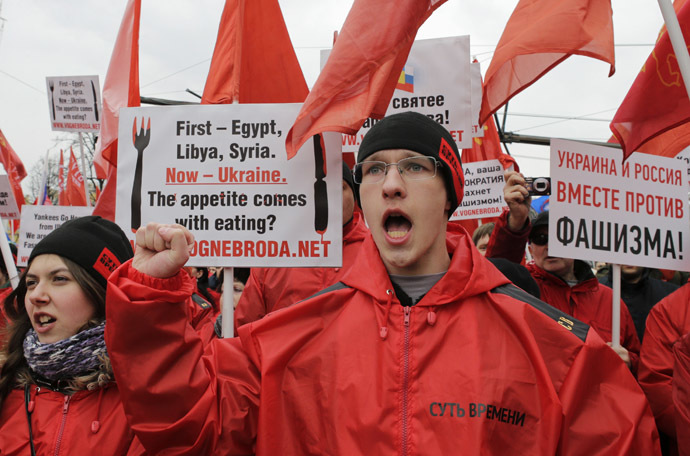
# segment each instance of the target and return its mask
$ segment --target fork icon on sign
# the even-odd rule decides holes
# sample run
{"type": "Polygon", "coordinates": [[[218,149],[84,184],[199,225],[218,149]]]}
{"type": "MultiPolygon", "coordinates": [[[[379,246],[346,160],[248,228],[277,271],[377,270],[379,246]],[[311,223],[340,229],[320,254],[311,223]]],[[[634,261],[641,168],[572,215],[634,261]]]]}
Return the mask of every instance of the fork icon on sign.
{"type": "Polygon", "coordinates": [[[53,81],[49,81],[49,87],[51,94],[52,117],[52,121],[56,121],[55,109],[54,96],[54,83],[53,81]]]}
{"type": "Polygon", "coordinates": [[[141,224],[141,193],[142,179],[143,157],[143,151],[149,144],[151,135],[150,130],[150,117],[145,130],[144,127],[145,120],[142,116],[141,130],[137,133],[137,120],[135,116],[133,127],[133,144],[137,151],[137,158],[134,177],[131,199],[131,226],[133,233],[137,230],[141,224]]]}

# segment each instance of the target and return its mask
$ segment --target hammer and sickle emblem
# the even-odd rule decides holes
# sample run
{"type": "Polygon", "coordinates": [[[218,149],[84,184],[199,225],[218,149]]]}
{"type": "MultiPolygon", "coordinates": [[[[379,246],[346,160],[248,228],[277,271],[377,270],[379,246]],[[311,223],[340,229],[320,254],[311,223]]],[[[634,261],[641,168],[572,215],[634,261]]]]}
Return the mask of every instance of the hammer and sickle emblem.
{"type": "MultiPolygon", "coordinates": [[[[657,49],[653,50],[651,55],[655,62],[655,69],[661,83],[666,87],[681,86],[682,81],[677,58],[671,47],[669,41],[668,46],[670,50],[659,55],[657,49]]],[[[663,39],[670,40],[664,28],[660,34],[657,44],[663,39]]],[[[646,64],[642,69],[642,71],[646,71],[646,64]]]]}

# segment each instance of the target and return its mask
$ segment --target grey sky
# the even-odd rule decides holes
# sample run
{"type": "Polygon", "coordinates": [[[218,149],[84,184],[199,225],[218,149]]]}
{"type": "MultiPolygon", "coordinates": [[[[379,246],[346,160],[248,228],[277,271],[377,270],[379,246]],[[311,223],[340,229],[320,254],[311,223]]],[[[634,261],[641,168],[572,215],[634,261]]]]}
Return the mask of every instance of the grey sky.
{"type": "MultiPolygon", "coordinates": [[[[98,74],[102,85],[126,1],[64,0],[3,0],[0,16],[5,19],[0,45],[0,127],[29,170],[49,150],[59,153],[57,138],[65,134],[50,131],[45,76],[98,74]]],[[[607,79],[608,64],[581,57],[571,58],[510,102],[509,113],[572,117],[588,115],[598,119],[611,119],[651,49],[648,45],[653,43],[663,22],[656,0],[613,0],[617,74],[607,79]]],[[[141,94],[147,96],[196,101],[185,89],[202,93],[224,0],[143,0],[141,17],[140,64],[141,94]]],[[[448,0],[431,17],[419,32],[418,39],[470,34],[472,44],[471,51],[482,64],[482,73],[487,69],[494,48],[517,0],[448,0]]],[[[281,6],[299,59],[309,86],[315,81],[319,71],[319,50],[330,47],[334,31],[340,29],[352,2],[343,0],[280,0],[281,6]]],[[[556,118],[510,116],[507,120],[506,130],[526,134],[577,139],[606,140],[609,136],[608,121],[560,121],[556,118]]],[[[512,145],[510,149],[526,175],[548,175],[548,147],[512,145]]]]}

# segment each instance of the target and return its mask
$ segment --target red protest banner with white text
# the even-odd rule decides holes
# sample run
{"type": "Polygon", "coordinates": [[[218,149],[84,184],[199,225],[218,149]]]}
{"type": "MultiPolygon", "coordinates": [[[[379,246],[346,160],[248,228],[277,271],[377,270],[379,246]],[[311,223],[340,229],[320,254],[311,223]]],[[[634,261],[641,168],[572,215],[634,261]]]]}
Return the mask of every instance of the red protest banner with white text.
{"type": "Polygon", "coordinates": [[[72,148],[70,148],[70,156],[68,168],[65,196],[66,203],[70,206],[87,206],[86,202],[85,183],[81,172],[78,166],[77,161],[72,148]]]}
{"type": "Polygon", "coordinates": [[[555,256],[677,270],[690,270],[688,198],[688,181],[684,164],[681,160],[635,153],[623,164],[620,151],[611,148],[563,140],[551,140],[551,185],[549,239],[549,254],[555,256]]]}
{"type": "Polygon", "coordinates": [[[227,104],[220,105],[126,108],[120,111],[118,146],[116,223],[133,239],[136,228],[149,222],[178,223],[190,229],[196,238],[188,265],[202,266],[271,267],[340,266],[342,259],[342,175],[340,135],[333,133],[313,137],[293,159],[287,160],[284,139],[300,108],[301,104],[227,104]],[[322,163],[323,148],[330,149],[325,155],[327,163],[322,163]]]}

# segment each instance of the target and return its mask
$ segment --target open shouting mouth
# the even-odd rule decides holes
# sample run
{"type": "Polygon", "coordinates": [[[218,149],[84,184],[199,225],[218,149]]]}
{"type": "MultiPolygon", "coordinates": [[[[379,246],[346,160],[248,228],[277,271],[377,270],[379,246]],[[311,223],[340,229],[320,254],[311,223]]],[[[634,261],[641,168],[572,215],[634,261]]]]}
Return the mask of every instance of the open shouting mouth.
{"type": "Polygon", "coordinates": [[[56,321],[56,318],[48,314],[44,313],[38,313],[34,315],[34,321],[37,332],[44,332],[48,330],[53,326],[56,321]]]}
{"type": "Polygon", "coordinates": [[[406,215],[398,211],[389,211],[384,216],[384,221],[383,225],[388,238],[392,240],[403,240],[410,232],[412,228],[412,223],[406,215]]]}

